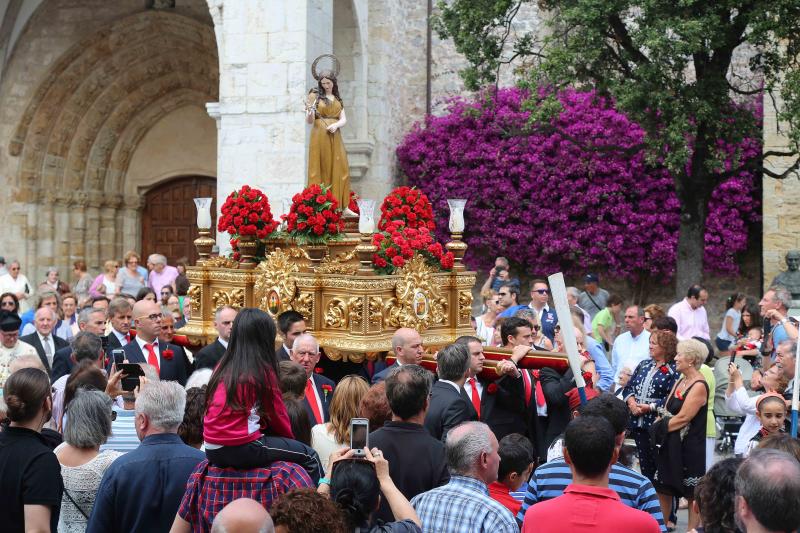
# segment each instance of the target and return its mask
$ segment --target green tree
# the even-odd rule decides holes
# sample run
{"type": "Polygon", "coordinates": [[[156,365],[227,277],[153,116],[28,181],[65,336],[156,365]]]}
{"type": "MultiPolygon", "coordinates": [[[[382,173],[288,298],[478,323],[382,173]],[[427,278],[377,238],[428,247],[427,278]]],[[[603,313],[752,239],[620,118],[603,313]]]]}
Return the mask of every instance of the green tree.
{"type": "MultiPolygon", "coordinates": [[[[786,0],[538,0],[539,14],[545,20],[546,32],[520,34],[513,31],[521,13],[534,11],[530,0],[451,0],[439,3],[435,26],[441,38],[452,38],[458,51],[464,54],[470,66],[461,74],[469,89],[496,82],[500,65],[517,59],[522,83],[535,87],[590,86],[614,98],[619,109],[646,128],[649,157],[665,163],[673,174],[681,209],[677,266],[677,291],[702,278],[703,236],[709,201],[715,186],[748,164],[779,180],[797,174],[800,108],[800,1],[786,0]],[[790,150],[765,152],[762,158],[747,163],[725,156],[722,143],[736,143],[761,127],[745,102],[760,98],[764,90],[779,104],[778,115],[790,140],[790,150]],[[780,173],[762,167],[765,158],[789,158],[788,170],[780,173]]],[[[552,91],[540,94],[536,108],[550,114],[559,109],[552,91]]],[[[541,111],[533,115],[529,129],[547,123],[541,111]]]]}

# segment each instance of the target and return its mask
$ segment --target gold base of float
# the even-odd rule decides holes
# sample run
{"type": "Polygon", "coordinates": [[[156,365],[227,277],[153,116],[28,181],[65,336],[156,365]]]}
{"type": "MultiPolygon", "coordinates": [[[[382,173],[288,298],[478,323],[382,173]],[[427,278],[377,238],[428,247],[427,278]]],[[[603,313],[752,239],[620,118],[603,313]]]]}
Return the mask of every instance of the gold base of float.
{"type": "Polygon", "coordinates": [[[374,249],[368,239],[350,233],[346,238],[320,246],[299,246],[276,240],[267,242],[267,258],[250,271],[228,258],[212,257],[197,266],[186,268],[192,308],[191,319],[180,332],[199,344],[207,344],[217,338],[213,323],[215,310],[223,305],[260,308],[275,318],[284,311],[294,310],[303,315],[311,332],[318,340],[328,358],[359,363],[367,359],[374,360],[378,353],[391,350],[391,338],[397,328],[410,327],[419,331],[426,347],[437,347],[452,343],[458,336],[475,334],[470,322],[473,288],[476,278],[475,273],[466,270],[458,260],[452,272],[443,272],[429,266],[418,254],[394,275],[375,275],[368,262],[374,249]]]}

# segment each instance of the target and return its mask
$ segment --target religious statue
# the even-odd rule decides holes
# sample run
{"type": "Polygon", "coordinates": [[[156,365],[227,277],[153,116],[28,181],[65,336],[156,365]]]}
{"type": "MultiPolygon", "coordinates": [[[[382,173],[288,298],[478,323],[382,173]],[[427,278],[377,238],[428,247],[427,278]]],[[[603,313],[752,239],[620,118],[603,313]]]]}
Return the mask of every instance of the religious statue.
{"type": "Polygon", "coordinates": [[[787,270],[780,273],[772,280],[772,285],[780,285],[785,287],[790,291],[793,301],[800,301],[800,250],[791,250],[786,253],[785,259],[787,266],[787,270]]]}
{"type": "Polygon", "coordinates": [[[331,55],[324,55],[317,58],[312,65],[312,74],[318,83],[317,87],[310,90],[305,100],[306,122],[313,125],[310,138],[308,164],[308,184],[330,185],[332,193],[343,210],[347,210],[350,198],[350,180],[348,160],[340,129],[347,123],[343,103],[339,94],[337,80],[339,69],[338,59],[331,55]],[[333,59],[333,69],[317,72],[317,63],[324,58],[333,59]]]}

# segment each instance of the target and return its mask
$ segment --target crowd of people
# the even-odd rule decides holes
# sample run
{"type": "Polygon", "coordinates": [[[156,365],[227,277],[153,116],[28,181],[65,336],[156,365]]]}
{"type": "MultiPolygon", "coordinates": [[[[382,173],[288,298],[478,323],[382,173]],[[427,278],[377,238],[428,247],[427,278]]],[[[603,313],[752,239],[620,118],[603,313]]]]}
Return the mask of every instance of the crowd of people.
{"type": "Polygon", "coordinates": [[[509,276],[508,261],[499,257],[483,288],[484,307],[475,319],[475,331],[435,351],[435,372],[427,371],[423,336],[412,328],[399,328],[392,337],[392,364],[382,361],[360,366],[350,376],[326,376],[324,354],[301,314],[289,310],[274,318],[259,309],[222,306],[213,315],[218,338],[196,352],[176,331],[189,317],[182,272],[154,254],[141,269],[137,253],[129,252],[122,272],[113,261],[94,279],[78,261],[74,287],[63,285],[54,269],[33,294],[15,260],[0,280],[0,381],[4,422],[0,434],[0,503],[7,531],[122,532],[136,531],[429,532],[667,531],[674,529],[680,498],[687,500],[690,530],[701,531],[795,531],[800,525],[800,443],[787,434],[787,404],[793,389],[798,323],[787,315],[791,297],[783,287],[771,287],[757,305],[741,294],[730,295],[720,334],[711,339],[705,307],[709,292],[699,284],[689,288],[686,297],[667,310],[657,305],[631,305],[600,287],[597,275],[587,274],[583,291],[569,287],[570,317],[557,317],[546,280],[530,282],[530,304],[521,303],[520,281],[509,276]],[[564,352],[564,327],[572,327],[581,355],[586,401],[581,399],[572,370],[524,368],[522,359],[537,352],[564,352]],[[720,405],[743,418],[731,458],[718,457],[714,407],[720,405]],[[503,347],[508,359],[488,363],[484,349],[503,347]],[[368,424],[368,436],[355,423],[368,424]]]}

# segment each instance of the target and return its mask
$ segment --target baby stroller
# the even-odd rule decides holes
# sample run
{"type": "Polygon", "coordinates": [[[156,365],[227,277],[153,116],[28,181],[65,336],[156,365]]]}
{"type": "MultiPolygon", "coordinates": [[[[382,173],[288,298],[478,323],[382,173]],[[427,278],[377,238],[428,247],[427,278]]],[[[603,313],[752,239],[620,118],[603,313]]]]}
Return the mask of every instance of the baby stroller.
{"type": "MultiPolygon", "coordinates": [[[[729,382],[728,369],[730,362],[730,355],[718,359],[714,364],[713,371],[716,383],[714,397],[714,414],[716,419],[717,437],[716,451],[721,454],[727,454],[733,451],[735,442],[744,417],[738,413],[730,411],[726,406],[725,395],[729,382]]],[[[752,365],[741,357],[736,357],[735,362],[743,377],[745,387],[749,387],[753,371],[752,365]]]]}

